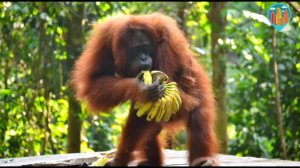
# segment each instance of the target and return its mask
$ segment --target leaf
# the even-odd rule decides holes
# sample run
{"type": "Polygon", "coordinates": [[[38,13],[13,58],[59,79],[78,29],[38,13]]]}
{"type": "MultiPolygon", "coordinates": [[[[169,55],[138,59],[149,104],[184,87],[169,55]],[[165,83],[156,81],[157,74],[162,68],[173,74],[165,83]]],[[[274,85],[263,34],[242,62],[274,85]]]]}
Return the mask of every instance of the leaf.
{"type": "Polygon", "coordinates": [[[63,31],[61,27],[57,27],[57,33],[60,35],[64,34],[63,33],[63,31]]]}

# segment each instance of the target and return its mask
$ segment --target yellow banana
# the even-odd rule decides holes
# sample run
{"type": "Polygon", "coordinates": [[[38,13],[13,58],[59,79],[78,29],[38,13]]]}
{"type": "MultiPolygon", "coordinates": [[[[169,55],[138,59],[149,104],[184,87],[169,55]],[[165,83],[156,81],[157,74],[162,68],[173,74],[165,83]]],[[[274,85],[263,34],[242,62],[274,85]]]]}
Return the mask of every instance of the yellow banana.
{"type": "Polygon", "coordinates": [[[176,88],[166,88],[166,90],[164,91],[169,92],[174,92],[178,94],[180,93],[178,89],[176,88]]]}
{"type": "Polygon", "coordinates": [[[105,158],[101,158],[92,163],[91,166],[98,166],[96,167],[100,166],[104,166],[109,160],[109,158],[103,157],[105,158]]]}
{"type": "Polygon", "coordinates": [[[177,86],[177,84],[176,83],[172,83],[172,84],[169,83],[165,85],[167,89],[178,89],[177,86]]]}
{"type": "Polygon", "coordinates": [[[166,109],[165,113],[163,117],[164,121],[169,121],[170,119],[170,118],[172,111],[172,103],[173,102],[170,101],[166,102],[166,109]]]}
{"type": "Polygon", "coordinates": [[[143,71],[143,77],[145,85],[153,84],[152,83],[152,76],[150,72],[151,71],[143,71]]]}
{"type": "Polygon", "coordinates": [[[181,102],[180,104],[181,101],[179,93],[175,91],[166,91],[166,94],[171,97],[172,101],[171,100],[172,104],[172,108],[174,114],[175,113],[179,110],[180,106],[181,102]]]}
{"type": "MultiPolygon", "coordinates": [[[[134,106],[134,109],[139,111],[137,111],[137,116],[140,117],[150,109],[151,109],[152,105],[153,107],[153,102],[149,102],[145,104],[138,102],[136,102],[134,106]]],[[[148,85],[152,83],[152,77],[150,71],[143,71],[143,77],[145,85],[148,85]]]]}
{"type": "Polygon", "coordinates": [[[165,121],[168,121],[169,117],[168,119],[169,114],[171,114],[173,110],[172,101],[173,101],[171,97],[167,94],[166,93],[164,97],[166,99],[166,103],[165,107],[166,105],[165,109],[166,108],[165,112],[164,117],[163,117],[165,121]]]}
{"type": "Polygon", "coordinates": [[[169,86],[177,86],[177,83],[175,82],[170,82],[166,85],[169,86]]]}
{"type": "Polygon", "coordinates": [[[173,84],[171,85],[167,84],[166,87],[166,91],[174,91],[178,93],[180,93],[176,85],[178,84],[173,84]]]}
{"type": "Polygon", "coordinates": [[[160,122],[161,121],[163,116],[165,113],[166,107],[165,109],[166,104],[166,100],[163,96],[161,99],[161,103],[159,108],[158,111],[158,112],[155,119],[156,122],[160,122]]]}
{"type": "Polygon", "coordinates": [[[159,108],[161,104],[161,99],[159,99],[159,100],[155,102],[153,106],[149,112],[147,116],[147,120],[150,121],[156,116],[159,108]]]}
{"type": "Polygon", "coordinates": [[[160,104],[159,108],[157,109],[157,113],[155,117],[154,118],[156,122],[159,122],[159,118],[163,113],[162,108],[163,104],[160,104]]]}
{"type": "Polygon", "coordinates": [[[134,110],[137,110],[141,108],[142,106],[143,108],[143,104],[140,102],[135,102],[134,106],[134,110]]]}
{"type": "Polygon", "coordinates": [[[136,115],[139,117],[141,117],[143,115],[152,108],[153,104],[153,102],[149,102],[143,105],[143,106],[138,109],[140,110],[138,110],[136,115]]]}

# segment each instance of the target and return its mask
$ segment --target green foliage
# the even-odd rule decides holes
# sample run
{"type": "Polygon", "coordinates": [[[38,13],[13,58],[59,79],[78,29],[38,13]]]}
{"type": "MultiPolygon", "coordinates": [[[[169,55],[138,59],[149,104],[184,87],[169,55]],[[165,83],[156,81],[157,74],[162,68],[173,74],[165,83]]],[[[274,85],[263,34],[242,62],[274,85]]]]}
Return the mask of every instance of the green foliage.
{"type": "MultiPolygon", "coordinates": [[[[69,106],[68,102],[67,85],[70,73],[68,59],[73,56],[66,53],[66,45],[65,34],[69,31],[66,27],[66,19],[70,17],[72,13],[76,13],[78,4],[84,4],[83,29],[86,39],[90,33],[92,23],[103,20],[111,16],[121,14],[142,14],[160,11],[174,18],[179,22],[186,35],[196,57],[205,67],[211,76],[210,44],[211,26],[207,18],[207,13],[209,9],[209,2],[73,2],[0,2],[0,9],[0,133],[0,158],[29,156],[62,153],[66,153],[67,143],[67,123],[69,106]],[[184,7],[184,19],[178,16],[179,7],[184,7]]],[[[227,98],[229,121],[228,127],[229,145],[229,153],[244,156],[248,155],[260,157],[279,158],[281,154],[275,108],[273,73],[272,69],[271,28],[265,18],[267,10],[274,2],[228,2],[225,8],[224,17],[227,21],[224,39],[219,39],[219,44],[226,49],[227,71],[227,98]]],[[[277,32],[277,57],[283,118],[288,156],[291,159],[300,160],[300,131],[298,127],[300,120],[300,41],[300,18],[294,14],[294,16],[290,25],[291,30],[286,33],[277,32]]],[[[113,109],[109,112],[98,115],[92,115],[88,113],[83,102],[81,117],[83,121],[81,151],[88,152],[108,150],[116,147],[130,104],[126,103],[113,109]]],[[[173,143],[173,148],[177,150],[186,149],[186,132],[180,132],[173,143]]],[[[86,41],[79,42],[83,45],[86,41]]]]}
{"type": "Polygon", "coordinates": [[[117,147],[119,135],[121,134],[122,127],[124,126],[126,118],[128,114],[130,106],[130,102],[127,102],[123,104],[113,109],[112,109],[110,113],[100,113],[100,115],[91,115],[87,114],[87,111],[85,111],[87,115],[83,119],[84,122],[83,125],[84,128],[83,131],[85,135],[83,139],[87,141],[89,145],[85,147],[83,143],[82,146],[82,150],[83,152],[92,150],[96,151],[100,151],[109,150],[117,147]]]}
{"type": "MultiPolygon", "coordinates": [[[[240,4],[230,3],[228,6],[230,13],[235,15],[228,24],[226,33],[228,37],[233,42],[228,45],[229,52],[228,73],[228,83],[229,123],[231,123],[229,129],[230,143],[229,150],[231,154],[235,154],[243,156],[249,155],[261,157],[276,158],[282,157],[282,154],[279,140],[277,118],[275,107],[275,88],[273,78],[272,63],[271,30],[270,26],[265,23],[263,18],[267,10],[259,10],[260,5],[269,7],[271,3],[258,3],[259,6],[254,6],[244,9],[253,13],[248,16],[250,20],[245,20],[246,14],[241,8],[236,6],[240,4]],[[239,18],[242,22],[234,21],[235,18],[239,18]],[[252,14],[257,11],[262,11],[258,14],[252,14]],[[245,40],[238,39],[245,36],[245,40]]],[[[297,65],[300,60],[299,50],[292,44],[299,44],[299,26],[294,22],[300,18],[296,16],[291,24],[291,30],[286,33],[277,32],[277,46],[276,50],[278,66],[282,108],[287,150],[289,159],[299,159],[299,130],[296,125],[300,122],[299,100],[300,91],[299,87],[300,77],[299,71],[297,71],[297,65]]]]}

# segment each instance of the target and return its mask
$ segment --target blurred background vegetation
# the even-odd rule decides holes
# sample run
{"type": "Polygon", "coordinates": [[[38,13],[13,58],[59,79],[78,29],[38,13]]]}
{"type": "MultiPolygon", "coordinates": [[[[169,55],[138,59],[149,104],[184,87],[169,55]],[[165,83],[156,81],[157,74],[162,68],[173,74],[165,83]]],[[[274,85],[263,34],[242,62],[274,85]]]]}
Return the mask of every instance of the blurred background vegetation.
{"type": "MultiPolygon", "coordinates": [[[[219,4],[206,2],[58,2],[0,2],[0,154],[0,158],[30,156],[76,152],[88,152],[109,150],[116,147],[118,138],[127,115],[129,102],[114,108],[110,114],[89,115],[84,104],[80,104],[74,100],[73,92],[68,83],[70,70],[83,49],[93,23],[104,20],[111,16],[122,14],[145,14],[159,11],[176,19],[189,41],[197,59],[204,65],[213,81],[221,117],[218,128],[224,128],[218,131],[222,143],[222,153],[226,153],[241,156],[251,156],[271,158],[284,158],[298,161],[300,157],[300,31],[298,4],[287,4],[291,9],[293,14],[287,32],[276,32],[266,18],[268,8],[277,2],[228,2],[219,4]],[[279,82],[277,90],[275,83],[276,76],[279,82]],[[275,108],[278,102],[282,109],[275,108]],[[279,98],[276,104],[276,94],[279,98]],[[219,78],[222,82],[216,83],[219,78]],[[210,50],[216,47],[216,51],[210,50]]],[[[185,150],[185,131],[170,139],[167,147],[177,150],[185,150]]]]}

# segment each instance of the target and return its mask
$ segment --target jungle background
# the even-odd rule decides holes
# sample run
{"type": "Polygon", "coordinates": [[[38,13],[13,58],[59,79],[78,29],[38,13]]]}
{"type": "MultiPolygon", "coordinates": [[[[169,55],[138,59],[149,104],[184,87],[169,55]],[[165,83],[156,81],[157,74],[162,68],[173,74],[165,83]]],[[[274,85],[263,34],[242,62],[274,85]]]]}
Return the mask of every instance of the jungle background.
{"type": "MultiPolygon", "coordinates": [[[[277,2],[113,2],[0,2],[0,154],[0,158],[31,156],[66,153],[103,151],[115,148],[129,108],[129,103],[118,106],[109,113],[102,113],[98,115],[90,115],[83,103],[77,102],[74,98],[74,92],[69,84],[70,71],[73,67],[75,61],[83,50],[93,23],[102,21],[112,16],[122,14],[143,14],[155,12],[161,12],[176,19],[180,27],[184,32],[197,59],[207,70],[212,81],[218,107],[217,131],[221,144],[220,152],[240,156],[250,156],[296,160],[300,160],[300,41],[299,2],[285,3],[292,10],[292,18],[288,25],[288,31],[279,32],[272,27],[266,17],[268,8],[277,2]]],[[[168,148],[176,150],[186,150],[186,134],[183,130],[177,135],[169,138],[168,148]]]]}

